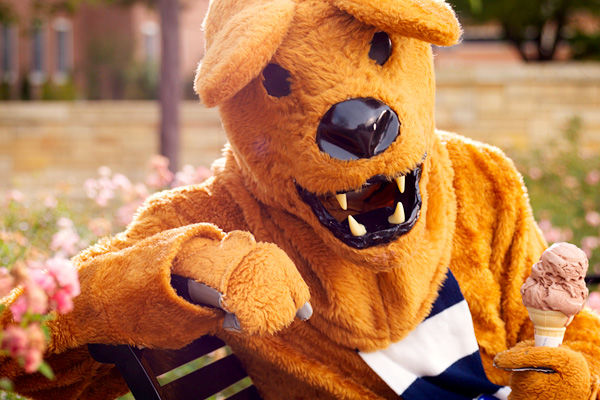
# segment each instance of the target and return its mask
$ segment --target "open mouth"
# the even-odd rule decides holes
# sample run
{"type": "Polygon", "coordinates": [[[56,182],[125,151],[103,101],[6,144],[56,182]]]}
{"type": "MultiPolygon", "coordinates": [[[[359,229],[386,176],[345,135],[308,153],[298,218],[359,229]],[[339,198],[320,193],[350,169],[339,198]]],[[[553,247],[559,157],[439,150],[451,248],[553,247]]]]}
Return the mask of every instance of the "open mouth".
{"type": "Polygon", "coordinates": [[[297,190],[304,202],[308,204],[321,223],[331,231],[339,240],[352,247],[361,249],[389,242],[410,231],[418,219],[421,206],[421,198],[419,188],[419,184],[422,168],[422,163],[409,173],[392,177],[377,175],[368,179],[360,188],[352,191],[332,193],[324,195],[315,195],[296,184],[297,190]]]}

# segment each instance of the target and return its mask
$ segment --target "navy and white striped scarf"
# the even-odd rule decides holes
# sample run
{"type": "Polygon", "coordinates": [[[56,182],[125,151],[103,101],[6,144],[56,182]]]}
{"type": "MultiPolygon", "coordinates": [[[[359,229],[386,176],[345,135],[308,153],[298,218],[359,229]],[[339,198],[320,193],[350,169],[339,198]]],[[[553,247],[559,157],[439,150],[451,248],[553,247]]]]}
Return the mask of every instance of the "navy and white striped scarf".
{"type": "Polygon", "coordinates": [[[363,359],[398,395],[407,400],[424,400],[441,399],[448,400],[485,399],[506,399],[511,389],[496,385],[490,382],[485,374],[480,357],[479,349],[475,336],[471,314],[457,282],[449,270],[446,279],[428,317],[415,328],[407,337],[383,350],[369,353],[359,353],[363,359]]]}

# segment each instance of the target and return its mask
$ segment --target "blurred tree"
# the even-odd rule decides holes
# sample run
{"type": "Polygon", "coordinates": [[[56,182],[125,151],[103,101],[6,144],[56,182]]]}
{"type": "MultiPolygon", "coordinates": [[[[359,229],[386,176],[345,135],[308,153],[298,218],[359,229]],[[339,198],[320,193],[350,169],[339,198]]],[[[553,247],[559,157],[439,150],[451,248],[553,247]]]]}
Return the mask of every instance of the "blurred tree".
{"type": "Polygon", "coordinates": [[[179,167],[179,148],[180,144],[179,123],[179,104],[181,97],[180,54],[179,13],[179,0],[157,0],[161,23],[161,66],[159,96],[161,108],[161,119],[160,146],[161,154],[167,157],[170,161],[170,168],[174,173],[179,167]]]}
{"type": "Polygon", "coordinates": [[[517,0],[448,0],[456,6],[458,14],[467,22],[484,22],[495,21],[501,24],[505,38],[514,44],[524,61],[549,61],[554,59],[558,44],[563,40],[567,40],[565,28],[574,12],[585,12],[593,14],[600,14],[600,0],[531,0],[527,1],[517,0]],[[531,52],[527,51],[525,46],[530,42],[534,45],[535,51],[531,52]]]}
{"type": "Polygon", "coordinates": [[[3,24],[9,22],[14,19],[14,13],[12,8],[10,4],[2,0],[0,0],[0,24],[3,24]]]}

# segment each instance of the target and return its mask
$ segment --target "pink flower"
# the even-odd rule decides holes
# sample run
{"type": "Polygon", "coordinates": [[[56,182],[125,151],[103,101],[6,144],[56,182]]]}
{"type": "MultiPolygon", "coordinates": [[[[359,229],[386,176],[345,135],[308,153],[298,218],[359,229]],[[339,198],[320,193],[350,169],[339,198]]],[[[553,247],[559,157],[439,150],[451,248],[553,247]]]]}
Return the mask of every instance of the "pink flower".
{"type": "Polygon", "coordinates": [[[165,157],[160,155],[156,155],[151,158],[150,165],[151,171],[146,180],[146,184],[152,188],[157,189],[161,189],[169,186],[169,185],[173,180],[174,176],[172,172],[168,169],[169,164],[169,160],[165,157]]]}
{"type": "Polygon", "coordinates": [[[598,170],[591,170],[586,176],[585,181],[588,185],[592,186],[597,184],[600,183],[600,171],[598,170]]]}
{"type": "Polygon", "coordinates": [[[211,174],[210,170],[204,167],[200,167],[196,168],[190,165],[185,165],[180,171],[175,174],[175,179],[172,186],[175,187],[196,184],[200,183],[207,179],[211,174]]]}
{"type": "Polygon", "coordinates": [[[2,337],[2,341],[1,345],[2,349],[7,350],[12,357],[17,357],[23,355],[26,350],[27,346],[27,334],[24,329],[16,325],[9,325],[4,331],[2,337]]]}
{"type": "Polygon", "coordinates": [[[27,327],[26,331],[28,342],[28,347],[37,349],[43,351],[46,346],[46,339],[44,334],[39,323],[32,323],[27,327]]]}
{"type": "Polygon", "coordinates": [[[29,348],[26,352],[24,358],[24,368],[27,373],[32,373],[37,371],[43,360],[42,355],[42,351],[34,348],[29,348]]]}
{"type": "Polygon", "coordinates": [[[57,207],[58,203],[57,198],[52,195],[48,195],[44,198],[43,203],[45,207],[50,209],[54,209],[57,207]]]}
{"type": "Polygon", "coordinates": [[[112,171],[108,167],[104,166],[98,169],[98,174],[101,176],[97,179],[89,179],[84,182],[84,189],[88,198],[92,199],[101,207],[107,207],[109,202],[115,197],[115,192],[118,188],[127,189],[130,185],[129,181],[125,176],[118,174],[111,178],[112,171]]]}
{"type": "Polygon", "coordinates": [[[77,270],[69,260],[59,257],[55,257],[46,261],[46,264],[49,274],[53,276],[60,288],[58,291],[64,291],[68,296],[74,297],[80,294],[80,287],[77,270]]]}
{"type": "Polygon", "coordinates": [[[30,268],[29,274],[32,281],[47,293],[53,293],[56,288],[56,282],[54,278],[45,270],[41,269],[43,265],[39,267],[30,268]]]}
{"type": "Polygon", "coordinates": [[[26,296],[22,295],[16,299],[14,303],[10,306],[10,310],[13,316],[13,318],[16,322],[20,322],[24,314],[26,313],[27,309],[27,301],[26,296]]]}
{"type": "Polygon", "coordinates": [[[145,198],[149,196],[150,192],[148,188],[145,184],[141,183],[135,184],[133,190],[138,199],[144,200],[145,198]]]}
{"type": "Polygon", "coordinates": [[[132,185],[129,179],[125,176],[121,174],[115,174],[112,179],[112,182],[115,187],[121,189],[125,191],[127,191],[131,190],[132,185]]]}
{"type": "Polygon", "coordinates": [[[73,222],[67,218],[60,218],[57,224],[59,227],[59,231],[54,234],[51,240],[50,248],[67,256],[74,256],[79,250],[79,244],[81,239],[75,229],[73,222]]]}
{"type": "Polygon", "coordinates": [[[64,217],[61,217],[57,222],[57,226],[62,230],[70,229],[74,229],[74,225],[73,221],[68,218],[64,217]]]}
{"type": "Polygon", "coordinates": [[[596,248],[600,247],[600,238],[591,236],[588,236],[581,239],[581,247],[582,249],[586,254],[589,259],[592,255],[592,253],[596,248]]]}
{"type": "Polygon", "coordinates": [[[585,218],[586,222],[591,226],[595,227],[600,225],[600,213],[599,213],[595,211],[591,211],[587,213],[586,212],[585,218]]]}
{"type": "Polygon", "coordinates": [[[104,218],[94,218],[88,222],[88,227],[95,236],[100,237],[107,235],[112,231],[112,225],[110,221],[104,218]]]}
{"type": "Polygon", "coordinates": [[[4,350],[8,351],[11,356],[16,358],[20,358],[26,372],[31,373],[37,371],[42,361],[43,353],[46,347],[46,340],[39,323],[32,323],[25,329],[19,326],[13,325],[8,326],[3,333],[1,346],[4,350]]]}
{"type": "Polygon", "coordinates": [[[100,166],[97,171],[100,176],[104,178],[105,178],[109,177],[112,173],[111,169],[107,166],[100,166]]]}
{"type": "Polygon", "coordinates": [[[122,226],[127,226],[132,220],[135,213],[143,201],[135,201],[120,207],[117,211],[117,222],[122,226]]]}
{"type": "Polygon", "coordinates": [[[153,169],[158,170],[162,170],[167,169],[170,163],[170,162],[168,158],[162,155],[155,155],[151,157],[150,162],[150,168],[153,169]]]}
{"type": "Polygon", "coordinates": [[[93,199],[96,197],[97,193],[97,184],[96,180],[92,179],[86,179],[84,183],[84,190],[88,198],[93,199]]]}
{"type": "Polygon", "coordinates": [[[564,241],[568,241],[572,238],[573,232],[569,229],[561,229],[553,226],[550,220],[546,219],[541,219],[538,224],[546,240],[551,243],[559,242],[564,241]]]}
{"type": "Polygon", "coordinates": [[[540,179],[543,175],[543,171],[539,168],[537,167],[531,167],[528,172],[531,179],[536,180],[540,179]]]}
{"type": "Polygon", "coordinates": [[[73,309],[73,305],[72,298],[68,291],[63,289],[59,289],[52,295],[51,299],[56,309],[60,313],[65,313],[69,312],[73,309]]]}
{"type": "Polygon", "coordinates": [[[570,189],[574,189],[578,186],[578,182],[576,178],[572,176],[568,176],[564,178],[564,186],[570,189]]]}
{"type": "Polygon", "coordinates": [[[110,201],[110,200],[114,198],[114,193],[112,190],[104,188],[100,190],[95,199],[97,205],[103,208],[107,207],[110,201]]]}
{"type": "Polygon", "coordinates": [[[36,314],[43,314],[47,313],[48,309],[48,301],[46,293],[43,289],[31,281],[26,284],[24,291],[27,302],[27,306],[29,311],[36,314]]]}
{"type": "Polygon", "coordinates": [[[20,191],[15,189],[8,191],[7,198],[9,202],[23,203],[21,202],[23,202],[25,198],[24,194],[20,191]]]}
{"type": "Polygon", "coordinates": [[[28,343],[24,358],[24,369],[29,373],[37,371],[42,361],[42,356],[46,346],[46,340],[39,324],[37,323],[32,323],[27,327],[26,332],[28,343]]]}
{"type": "Polygon", "coordinates": [[[593,292],[591,293],[590,293],[587,301],[587,305],[595,311],[600,313],[600,292],[593,292]]]}

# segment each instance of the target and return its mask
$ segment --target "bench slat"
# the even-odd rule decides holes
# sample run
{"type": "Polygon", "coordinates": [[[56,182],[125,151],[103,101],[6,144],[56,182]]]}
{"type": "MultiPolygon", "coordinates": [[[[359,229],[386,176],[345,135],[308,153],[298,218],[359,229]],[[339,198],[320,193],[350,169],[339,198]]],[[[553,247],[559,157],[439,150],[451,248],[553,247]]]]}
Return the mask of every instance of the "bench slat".
{"type": "Polygon", "coordinates": [[[243,390],[227,398],[227,400],[262,400],[255,386],[249,386],[243,390]]]}
{"type": "Polygon", "coordinates": [[[232,354],[209,365],[163,386],[160,391],[168,392],[174,394],[176,398],[181,400],[188,399],[203,399],[217,393],[242,379],[247,376],[238,358],[232,354]]]}
{"type": "Polygon", "coordinates": [[[150,349],[142,349],[140,355],[147,369],[148,368],[157,376],[161,375],[171,370],[196,359],[226,345],[222,340],[212,336],[204,336],[191,343],[187,346],[178,350],[150,349]]]}

